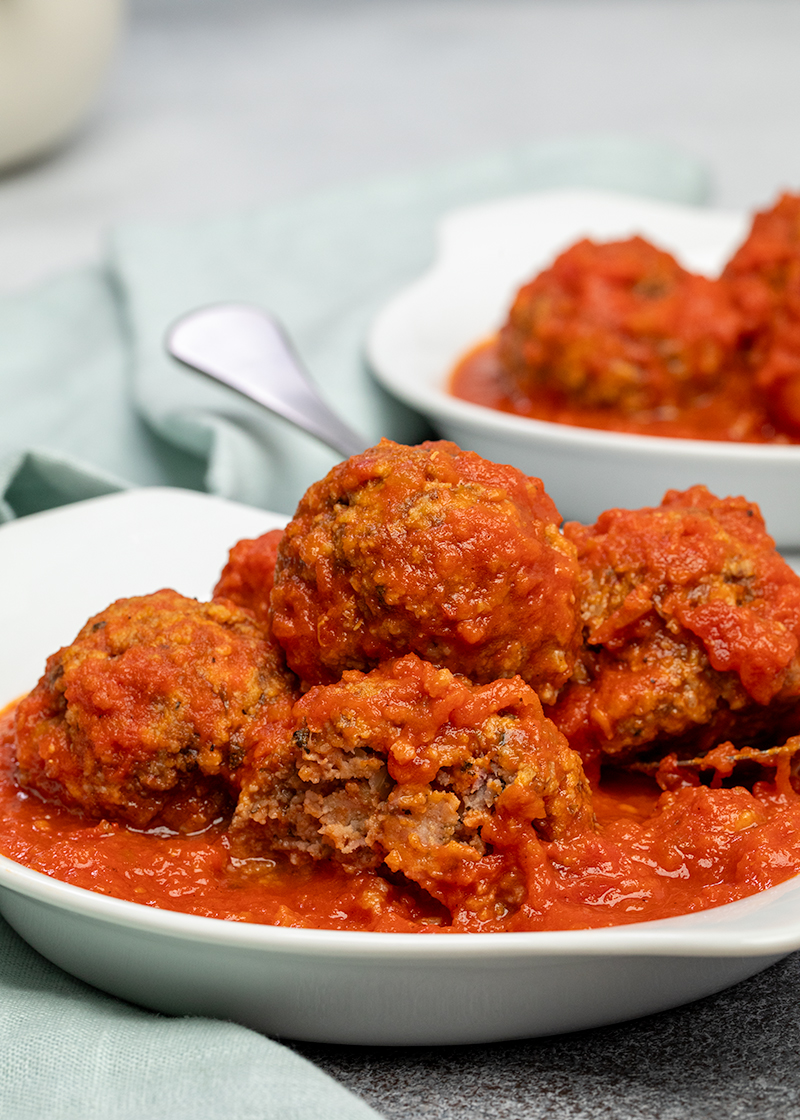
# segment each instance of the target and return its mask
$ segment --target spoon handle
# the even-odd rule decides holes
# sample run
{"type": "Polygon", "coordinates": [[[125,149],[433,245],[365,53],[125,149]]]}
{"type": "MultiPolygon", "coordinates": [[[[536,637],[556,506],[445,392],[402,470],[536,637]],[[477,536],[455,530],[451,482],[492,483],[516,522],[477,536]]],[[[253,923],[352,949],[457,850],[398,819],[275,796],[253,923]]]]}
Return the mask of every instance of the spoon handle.
{"type": "Polygon", "coordinates": [[[171,355],[184,364],[226,385],[282,417],[346,457],[359,453],[368,446],[367,441],[347,425],[324,401],[302,365],[279,323],[263,309],[244,304],[217,304],[192,312],[174,323],[167,334],[166,347],[171,355]]]}

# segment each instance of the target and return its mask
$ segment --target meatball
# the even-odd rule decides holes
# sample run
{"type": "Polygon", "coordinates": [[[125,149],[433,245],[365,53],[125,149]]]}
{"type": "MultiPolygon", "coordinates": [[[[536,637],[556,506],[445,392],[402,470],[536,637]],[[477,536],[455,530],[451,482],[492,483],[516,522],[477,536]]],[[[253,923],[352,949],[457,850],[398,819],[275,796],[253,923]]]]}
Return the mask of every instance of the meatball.
{"type": "Polygon", "coordinates": [[[727,286],[685,271],[672,256],[639,237],[602,244],[583,239],[561,254],[550,267],[519,290],[498,340],[500,358],[521,401],[544,396],[555,406],[589,410],[611,410],[618,416],[642,419],[671,419],[678,409],[692,404],[719,385],[726,370],[733,364],[741,332],[741,321],[727,286]]]}
{"type": "Polygon", "coordinates": [[[73,643],[50,657],[44,675],[31,694],[20,702],[16,718],[17,762],[21,784],[95,817],[108,817],[142,828],[155,822],[192,832],[233,806],[246,726],[258,716],[286,714],[294,698],[293,682],[280,653],[249,615],[227,602],[201,603],[167,589],[151,595],[118,601],[88,621],[73,643]]]}
{"type": "Polygon", "coordinates": [[[382,867],[413,881],[454,913],[462,909],[486,919],[518,906],[527,895],[526,871],[541,840],[566,839],[594,827],[590,793],[579,759],[544,713],[536,694],[519,677],[476,686],[411,654],[365,673],[349,670],[339,683],[312,688],[295,706],[289,720],[269,723],[254,731],[232,829],[244,851],[287,851],[295,861],[333,859],[354,870],[382,867]]]}
{"type": "Polygon", "coordinates": [[[800,436],[800,196],[784,194],[772,208],[756,215],[748,236],[726,266],[724,277],[733,291],[748,331],[750,365],[776,428],[796,437],[800,436]]]}
{"type": "Polygon", "coordinates": [[[723,274],[731,287],[738,305],[746,316],[746,327],[751,332],[768,331],[775,314],[780,311],[787,299],[793,303],[800,291],[800,195],[783,194],[772,207],[755,215],[747,237],[728,262],[723,274]]]}
{"type": "Polygon", "coordinates": [[[268,625],[271,593],[279,543],[284,532],[280,529],[271,531],[255,539],[244,539],[237,542],[230,551],[228,561],[213,592],[213,599],[226,599],[241,607],[251,610],[260,623],[268,625]]]}
{"type": "Polygon", "coordinates": [[[649,751],[686,749],[690,754],[725,739],[744,744],[763,735],[784,735],[800,727],[798,708],[800,697],[800,579],[776,552],[757,507],[740,498],[717,499],[705,487],[696,486],[685,492],[669,491],[659,508],[608,511],[591,527],[568,523],[564,533],[576,544],[582,569],[581,609],[586,647],[575,674],[552,713],[555,721],[587,761],[599,757],[627,759],[649,751]]]}
{"type": "Polygon", "coordinates": [[[445,441],[407,447],[385,440],[375,447],[340,464],[305,494],[280,543],[272,600],[272,628],[292,668],[308,684],[333,683],[348,669],[367,671],[383,661],[410,652],[481,683],[520,674],[549,703],[572,672],[578,641],[576,598],[578,572],[574,547],[559,531],[560,515],[538,479],[529,478],[514,468],[492,464],[445,441]]]}

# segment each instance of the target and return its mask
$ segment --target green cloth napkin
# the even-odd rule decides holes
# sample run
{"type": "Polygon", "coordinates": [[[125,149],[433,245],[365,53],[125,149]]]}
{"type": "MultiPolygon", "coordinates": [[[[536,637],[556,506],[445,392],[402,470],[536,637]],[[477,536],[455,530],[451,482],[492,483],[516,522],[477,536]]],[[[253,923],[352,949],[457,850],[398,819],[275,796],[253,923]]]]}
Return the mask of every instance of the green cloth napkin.
{"type": "MultiPolygon", "coordinates": [[[[360,356],[363,337],[375,312],[387,298],[426,267],[434,252],[434,227],[443,211],[505,194],[575,185],[613,189],[691,203],[705,202],[709,188],[703,168],[686,156],[654,144],[611,137],[545,143],[418,175],[358,185],[247,214],[176,225],[139,224],[116,231],[105,263],[58,278],[36,291],[0,300],[0,520],[136,485],[166,484],[197,488],[290,514],[303,490],[333,464],[334,456],[315,442],[232,393],[169,361],[162,352],[165,329],[183,312],[214,301],[244,300],[270,307],[283,321],[326,396],[366,437],[414,441],[426,433],[423,422],[385,396],[369,377],[360,356]]],[[[45,962],[0,922],[0,1115],[19,1120],[162,1120],[319,1120],[365,1120],[376,1113],[292,1052],[245,1028],[205,1019],[166,1019],[99,994],[45,962]]]]}
{"type": "Polygon", "coordinates": [[[167,484],[192,487],[290,514],[304,490],[332,466],[336,457],[317,442],[235,394],[172,362],[163,352],[164,331],[183,312],[217,301],[248,301],[268,307],[284,321],[300,353],[331,404],[372,441],[384,434],[411,443],[427,434],[423,422],[384,394],[371,380],[360,355],[363,339],[376,310],[398,289],[421,272],[433,259],[435,223],[446,210],[510,193],[570,186],[605,188],[690,203],[707,200],[707,173],[693,159],[657,144],[618,138],[594,138],[547,142],[422,174],[347,187],[251,213],[182,224],[136,224],[115,232],[106,264],[59,278],[37,291],[0,302],[0,520],[132,485],[167,484]]]}
{"type": "Polygon", "coordinates": [[[101,993],[46,962],[0,921],[0,1115],[6,1120],[380,1120],[375,1111],[294,1051],[241,1026],[203,1018],[169,1018],[148,1012],[101,993]]]}

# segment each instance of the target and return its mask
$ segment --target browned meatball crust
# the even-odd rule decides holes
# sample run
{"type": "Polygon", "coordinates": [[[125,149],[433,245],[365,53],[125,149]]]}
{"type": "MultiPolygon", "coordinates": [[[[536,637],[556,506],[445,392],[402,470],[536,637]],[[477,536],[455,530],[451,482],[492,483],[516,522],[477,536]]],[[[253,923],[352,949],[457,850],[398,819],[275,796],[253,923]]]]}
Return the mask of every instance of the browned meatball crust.
{"type": "Polygon", "coordinates": [[[690,752],[728,738],[742,743],[762,734],[786,735],[796,723],[800,684],[800,579],[779,556],[757,508],[741,498],[716,499],[705,487],[697,486],[685,492],[669,491],[660,507],[634,511],[610,510],[589,528],[570,522],[564,532],[577,545],[582,571],[581,607],[585,640],[584,654],[571,683],[564,691],[552,716],[582,755],[629,758],[656,746],[673,750],[684,742],[690,752]]]}
{"type": "Polygon", "coordinates": [[[157,820],[187,831],[205,825],[223,810],[236,783],[235,773],[242,758],[245,729],[257,716],[288,711],[295,694],[293,680],[276,645],[268,640],[251,616],[228,602],[200,603],[167,589],[151,595],[119,601],[88,621],[73,643],[52,655],[35,690],[19,704],[16,727],[18,772],[23,785],[95,816],[121,820],[140,828],[157,820]]]}
{"type": "Polygon", "coordinates": [[[285,650],[289,665],[309,684],[334,682],[346,669],[370,670],[382,661],[409,652],[480,682],[520,675],[549,703],[573,670],[578,638],[576,591],[578,576],[574,547],[559,532],[560,516],[538,479],[529,478],[514,468],[492,464],[443,440],[408,448],[387,440],[341,464],[306,492],[280,543],[272,600],[274,634],[285,650]]]}

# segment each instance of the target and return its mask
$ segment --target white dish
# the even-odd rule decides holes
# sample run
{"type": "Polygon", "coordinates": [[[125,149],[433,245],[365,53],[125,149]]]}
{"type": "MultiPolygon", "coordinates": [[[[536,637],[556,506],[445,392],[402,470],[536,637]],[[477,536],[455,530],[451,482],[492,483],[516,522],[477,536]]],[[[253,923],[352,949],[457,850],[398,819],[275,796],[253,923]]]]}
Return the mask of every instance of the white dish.
{"type": "MultiPolygon", "coordinates": [[[[703,914],[593,931],[479,935],[405,935],[299,930],[227,922],[149,908],[75,888],[0,857],[0,912],[31,945],[64,969],[108,992],[167,1013],[208,1015],[237,1021],[271,1034],[323,1042],[397,1045],[483,1042],[577,1030],[658,1011],[710,994],[751,975],[800,946],[800,879],[703,914]]],[[[146,592],[168,584],[189,595],[208,596],[231,543],[284,523],[281,517],[185,491],[151,489],[111,496],[34,516],[0,528],[0,579],[5,590],[0,607],[0,677],[5,701],[34,685],[48,653],[72,638],[85,619],[116,597],[146,592]]]]}
{"type": "Polygon", "coordinates": [[[564,517],[592,524],[600,512],[611,507],[636,508],[659,503],[666,489],[704,483],[719,496],[743,494],[760,505],[770,531],[782,548],[800,548],[800,446],[743,444],[650,437],[592,430],[517,417],[457,399],[445,391],[449,376],[459,357],[502,325],[516,290],[582,235],[607,240],[639,233],[674,253],[689,269],[715,275],[744,236],[749,225],[747,216],[599,192],[565,191],[512,198],[453,213],[441,223],[436,262],[424,276],[396,296],[378,316],[368,337],[367,356],[376,377],[390,393],[427,416],[443,436],[490,459],[511,464],[542,479],[564,517]]]}

